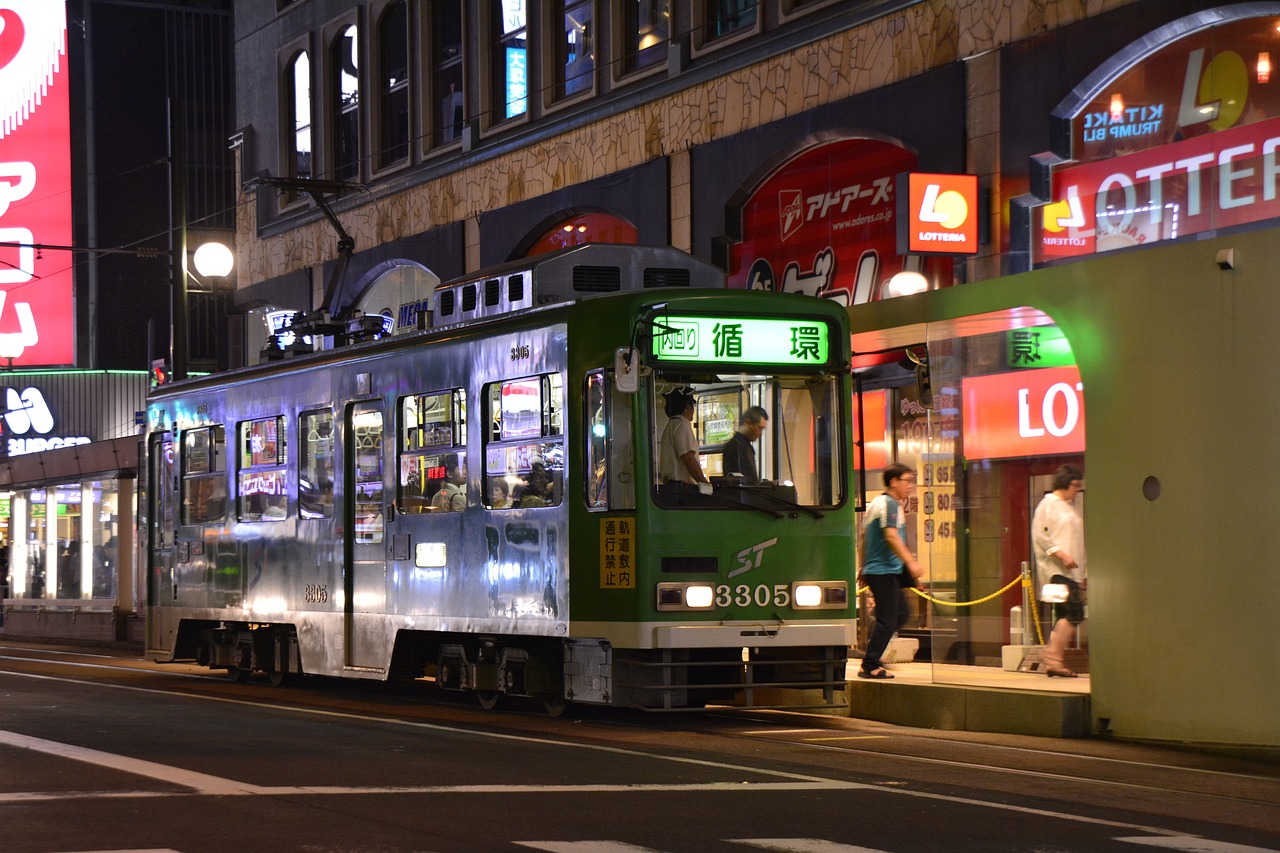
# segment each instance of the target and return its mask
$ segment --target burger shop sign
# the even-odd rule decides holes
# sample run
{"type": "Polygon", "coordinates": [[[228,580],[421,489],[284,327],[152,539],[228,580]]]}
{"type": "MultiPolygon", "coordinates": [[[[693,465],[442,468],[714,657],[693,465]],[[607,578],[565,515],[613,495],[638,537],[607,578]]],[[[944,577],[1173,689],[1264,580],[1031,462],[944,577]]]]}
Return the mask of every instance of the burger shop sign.
{"type": "Polygon", "coordinates": [[[3,416],[4,445],[8,456],[12,457],[70,446],[91,443],[91,438],[84,436],[66,436],[56,435],[57,423],[47,402],[39,389],[30,387],[20,391],[15,388],[7,388],[3,416]]]}
{"type": "Polygon", "coordinates": [[[1043,262],[1126,248],[1280,216],[1278,149],[1280,145],[1280,86],[1270,81],[1270,47],[1280,62],[1280,36],[1270,26],[1275,16],[1257,17],[1248,17],[1195,31],[1133,61],[1128,50],[1111,60],[1119,70],[1109,77],[1106,65],[1082,87],[1091,93],[1053,119],[1068,125],[1058,138],[1069,139],[1071,151],[1055,151],[1047,203],[1041,206],[1036,229],[1035,262],[1043,262]],[[1275,44],[1258,44],[1255,37],[1266,28],[1275,44]]]}

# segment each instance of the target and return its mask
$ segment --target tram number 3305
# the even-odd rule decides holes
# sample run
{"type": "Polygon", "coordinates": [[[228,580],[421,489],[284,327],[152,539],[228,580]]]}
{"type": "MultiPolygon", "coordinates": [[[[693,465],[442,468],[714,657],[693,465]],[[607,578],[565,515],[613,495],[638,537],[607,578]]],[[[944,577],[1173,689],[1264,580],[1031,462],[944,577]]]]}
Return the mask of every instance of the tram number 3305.
{"type": "Polygon", "coordinates": [[[764,607],[771,604],[776,607],[787,607],[790,603],[790,589],[788,584],[776,584],[771,588],[767,585],[763,584],[752,587],[743,583],[731,588],[729,584],[719,584],[716,589],[716,606],[726,607],[732,604],[743,608],[754,602],[757,606],[764,607]]]}

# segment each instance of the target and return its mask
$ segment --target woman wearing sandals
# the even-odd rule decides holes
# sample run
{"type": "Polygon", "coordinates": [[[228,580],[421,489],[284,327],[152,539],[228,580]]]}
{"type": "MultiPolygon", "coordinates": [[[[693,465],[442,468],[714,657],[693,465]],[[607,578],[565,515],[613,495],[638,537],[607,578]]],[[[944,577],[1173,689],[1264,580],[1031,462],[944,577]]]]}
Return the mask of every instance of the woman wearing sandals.
{"type": "Polygon", "coordinates": [[[1067,601],[1053,605],[1055,622],[1049,640],[1042,654],[1043,669],[1049,677],[1075,678],[1077,674],[1064,665],[1064,654],[1069,644],[1075,639],[1078,625],[1084,621],[1084,601],[1082,592],[1087,584],[1082,516],[1075,503],[1075,498],[1083,489],[1084,472],[1077,466],[1067,464],[1059,467],[1053,474],[1052,491],[1043,498],[1035,511],[1032,522],[1033,544],[1039,589],[1048,583],[1067,585],[1069,592],[1067,601]]]}
{"type": "Polygon", "coordinates": [[[885,491],[868,504],[863,535],[859,540],[860,578],[869,588],[875,601],[875,624],[870,636],[858,677],[877,679],[894,678],[881,664],[881,658],[893,635],[908,619],[908,611],[904,588],[914,584],[909,579],[919,578],[924,571],[906,547],[904,510],[902,505],[915,488],[915,474],[908,466],[896,462],[883,470],[885,491]]]}

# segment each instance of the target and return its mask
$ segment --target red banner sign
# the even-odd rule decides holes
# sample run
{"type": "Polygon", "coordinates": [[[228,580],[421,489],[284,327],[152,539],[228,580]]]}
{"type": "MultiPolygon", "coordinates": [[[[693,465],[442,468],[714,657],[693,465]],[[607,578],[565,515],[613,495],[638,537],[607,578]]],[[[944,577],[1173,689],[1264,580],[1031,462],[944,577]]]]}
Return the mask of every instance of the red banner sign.
{"type": "Polygon", "coordinates": [[[74,364],[75,358],[75,320],[73,258],[69,252],[35,249],[38,244],[69,246],[73,243],[71,193],[69,90],[66,53],[66,21],[64,3],[47,0],[8,0],[0,10],[0,358],[22,366],[74,364]]]}
{"type": "Polygon", "coordinates": [[[969,460],[1080,453],[1085,447],[1083,387],[1077,367],[1062,367],[973,377],[961,379],[964,456],[969,460]]]}
{"type": "Polygon", "coordinates": [[[925,259],[898,255],[895,213],[895,177],[916,167],[916,157],[911,151],[881,140],[850,138],[815,145],[783,164],[757,187],[740,209],[742,241],[732,246],[728,286],[820,296],[848,305],[880,299],[889,278],[908,267],[923,272],[933,288],[952,284],[950,259],[925,259]]]}

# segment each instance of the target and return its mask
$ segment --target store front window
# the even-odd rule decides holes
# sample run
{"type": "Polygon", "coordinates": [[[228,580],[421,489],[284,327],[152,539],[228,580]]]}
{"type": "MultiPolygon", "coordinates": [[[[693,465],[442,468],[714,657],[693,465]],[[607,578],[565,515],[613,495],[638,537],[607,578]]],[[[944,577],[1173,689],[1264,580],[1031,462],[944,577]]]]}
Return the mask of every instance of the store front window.
{"type": "MultiPolygon", "coordinates": [[[[961,666],[1018,667],[1022,657],[1005,649],[1042,644],[1051,627],[1047,606],[1023,600],[1022,567],[1025,562],[1034,574],[1030,522],[1037,504],[1049,490],[1052,472],[1065,462],[1084,468],[1085,391],[1067,341],[1047,316],[1030,308],[854,337],[855,366],[861,385],[861,469],[868,499],[882,491],[881,471],[891,462],[902,462],[916,471],[918,486],[905,507],[907,544],[925,570],[920,593],[907,593],[911,617],[898,636],[917,645],[913,660],[932,663],[934,682],[961,679],[961,666]]],[[[864,639],[870,626],[865,596],[860,631],[864,639]]]]}
{"type": "Polygon", "coordinates": [[[6,536],[0,549],[7,578],[6,598],[70,601],[82,600],[111,608],[119,597],[121,523],[129,525],[133,514],[132,489],[121,490],[119,480],[94,480],[42,488],[17,490],[0,497],[0,528],[6,536]]]}

